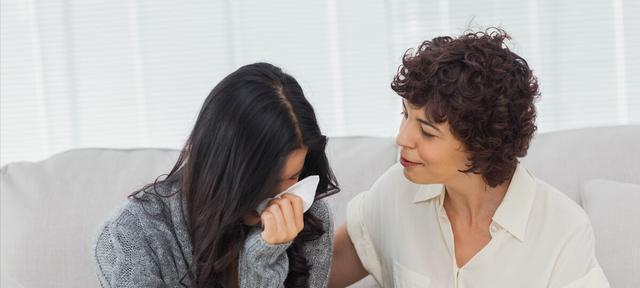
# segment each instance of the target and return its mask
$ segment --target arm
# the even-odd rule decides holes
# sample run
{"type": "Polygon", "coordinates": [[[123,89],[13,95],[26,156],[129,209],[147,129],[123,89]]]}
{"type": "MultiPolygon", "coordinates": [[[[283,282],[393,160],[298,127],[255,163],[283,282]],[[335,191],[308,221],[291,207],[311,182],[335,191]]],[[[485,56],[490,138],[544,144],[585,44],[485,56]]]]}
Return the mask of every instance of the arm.
{"type": "Polygon", "coordinates": [[[608,288],[609,284],[595,256],[595,239],[592,228],[588,220],[578,227],[565,243],[563,248],[556,261],[548,287],[553,288],[608,288]]]}
{"type": "Polygon", "coordinates": [[[340,226],[336,232],[333,253],[333,266],[332,264],[329,280],[329,287],[345,287],[354,283],[365,277],[369,274],[363,266],[356,252],[356,250],[348,234],[346,224],[346,223],[340,226]]]}
{"type": "Polygon", "coordinates": [[[286,252],[292,241],[303,228],[303,204],[301,198],[291,195],[285,195],[279,199],[273,200],[261,215],[261,219],[264,230],[259,227],[254,227],[250,230],[240,255],[238,271],[239,287],[283,287],[289,271],[289,261],[286,252]]]}
{"type": "Polygon", "coordinates": [[[329,273],[332,261],[333,242],[334,232],[332,213],[327,203],[323,200],[318,200],[313,205],[308,212],[317,218],[322,221],[325,233],[319,238],[312,241],[306,242],[303,248],[305,256],[311,268],[309,272],[310,274],[308,282],[310,287],[327,287],[329,280],[329,273]]]}
{"type": "Polygon", "coordinates": [[[239,287],[284,287],[284,282],[288,274],[289,263],[286,251],[292,241],[280,244],[270,244],[265,241],[261,235],[262,229],[259,227],[254,227],[249,233],[244,246],[240,254],[239,268],[239,287]]]}
{"type": "Polygon", "coordinates": [[[361,193],[353,197],[347,206],[346,220],[337,231],[335,237],[334,264],[330,278],[330,287],[343,287],[351,284],[361,279],[370,274],[376,281],[379,285],[384,287],[383,269],[383,264],[380,260],[379,254],[381,250],[380,242],[385,240],[384,236],[385,234],[380,226],[383,221],[384,214],[379,205],[372,205],[372,203],[382,203],[376,190],[373,191],[369,190],[361,193]]]}
{"type": "MultiPolygon", "coordinates": [[[[240,287],[282,287],[289,270],[288,266],[289,262],[286,250],[292,242],[274,245],[266,243],[260,235],[260,229],[254,228],[246,242],[244,251],[248,251],[245,254],[241,254],[241,261],[240,265],[241,273],[241,283],[240,287]]],[[[322,221],[325,233],[317,239],[312,241],[306,242],[303,247],[304,254],[310,267],[308,283],[310,287],[327,287],[329,269],[331,264],[333,231],[333,224],[330,211],[328,206],[324,201],[320,200],[315,202],[307,213],[310,213],[322,221]]]]}
{"type": "Polygon", "coordinates": [[[99,281],[102,287],[167,287],[162,279],[161,272],[153,253],[143,238],[139,233],[142,229],[136,218],[129,212],[125,210],[121,215],[112,222],[107,224],[100,233],[95,246],[94,257],[99,281]]]}

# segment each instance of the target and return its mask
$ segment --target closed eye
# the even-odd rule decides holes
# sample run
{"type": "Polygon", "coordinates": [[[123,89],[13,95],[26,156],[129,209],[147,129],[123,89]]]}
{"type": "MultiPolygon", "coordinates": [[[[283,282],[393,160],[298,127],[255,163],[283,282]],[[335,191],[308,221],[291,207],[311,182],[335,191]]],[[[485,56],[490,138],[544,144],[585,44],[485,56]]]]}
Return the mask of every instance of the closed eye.
{"type": "Polygon", "coordinates": [[[302,169],[295,174],[290,177],[289,180],[296,180],[296,182],[299,178],[302,172],[302,169]]]}
{"type": "Polygon", "coordinates": [[[421,130],[422,135],[428,138],[435,137],[435,135],[428,133],[423,130],[421,130]]]}

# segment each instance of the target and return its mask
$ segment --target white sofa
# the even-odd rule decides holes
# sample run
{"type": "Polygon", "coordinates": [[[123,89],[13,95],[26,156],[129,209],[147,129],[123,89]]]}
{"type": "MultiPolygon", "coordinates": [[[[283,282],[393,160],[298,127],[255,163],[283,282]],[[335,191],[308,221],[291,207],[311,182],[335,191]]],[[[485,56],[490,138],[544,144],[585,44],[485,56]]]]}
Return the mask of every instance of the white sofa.
{"type": "MultiPolygon", "coordinates": [[[[78,149],[55,155],[43,161],[10,163],[1,168],[1,214],[1,260],[0,267],[1,287],[98,287],[92,261],[92,243],[100,223],[116,207],[125,201],[129,193],[168,171],[177,156],[178,151],[165,149],[78,149]]],[[[583,205],[592,219],[596,235],[598,257],[613,287],[640,287],[640,189],[640,126],[618,126],[547,133],[536,136],[527,157],[522,161],[535,174],[558,188],[583,205]]],[[[397,150],[393,138],[363,137],[330,138],[328,156],[343,191],[330,199],[337,225],[344,220],[346,203],[357,193],[366,189],[389,167],[397,161],[397,150]]],[[[368,278],[354,286],[375,288],[375,282],[368,278]]]]}

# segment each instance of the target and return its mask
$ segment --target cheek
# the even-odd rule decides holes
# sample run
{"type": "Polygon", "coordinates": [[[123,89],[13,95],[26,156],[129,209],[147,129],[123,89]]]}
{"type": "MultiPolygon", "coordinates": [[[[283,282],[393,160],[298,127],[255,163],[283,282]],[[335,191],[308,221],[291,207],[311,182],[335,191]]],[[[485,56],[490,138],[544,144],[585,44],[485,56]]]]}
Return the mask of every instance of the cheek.
{"type": "Polygon", "coordinates": [[[286,190],[295,184],[297,181],[292,179],[288,179],[290,180],[281,181],[277,188],[277,192],[278,194],[286,190]]]}
{"type": "Polygon", "coordinates": [[[438,145],[434,143],[430,143],[429,141],[420,141],[416,147],[417,153],[420,158],[426,166],[434,165],[440,162],[439,157],[442,153],[441,149],[439,149],[438,145]]]}
{"type": "Polygon", "coordinates": [[[450,173],[454,173],[463,166],[466,161],[465,154],[455,149],[451,145],[447,145],[448,143],[434,141],[426,141],[418,146],[417,151],[418,155],[425,164],[422,168],[427,171],[428,171],[431,176],[439,178],[442,177],[447,177],[450,173]]]}

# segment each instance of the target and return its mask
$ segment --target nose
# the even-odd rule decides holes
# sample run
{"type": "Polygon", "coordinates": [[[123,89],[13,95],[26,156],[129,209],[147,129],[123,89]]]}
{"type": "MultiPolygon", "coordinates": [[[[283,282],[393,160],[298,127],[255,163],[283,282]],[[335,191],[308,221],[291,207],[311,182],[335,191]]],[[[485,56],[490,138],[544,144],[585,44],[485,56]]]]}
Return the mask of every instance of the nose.
{"type": "Polygon", "coordinates": [[[410,132],[411,125],[409,121],[407,119],[403,119],[400,126],[398,133],[396,137],[396,144],[402,148],[411,149],[415,148],[415,142],[410,132]]]}

